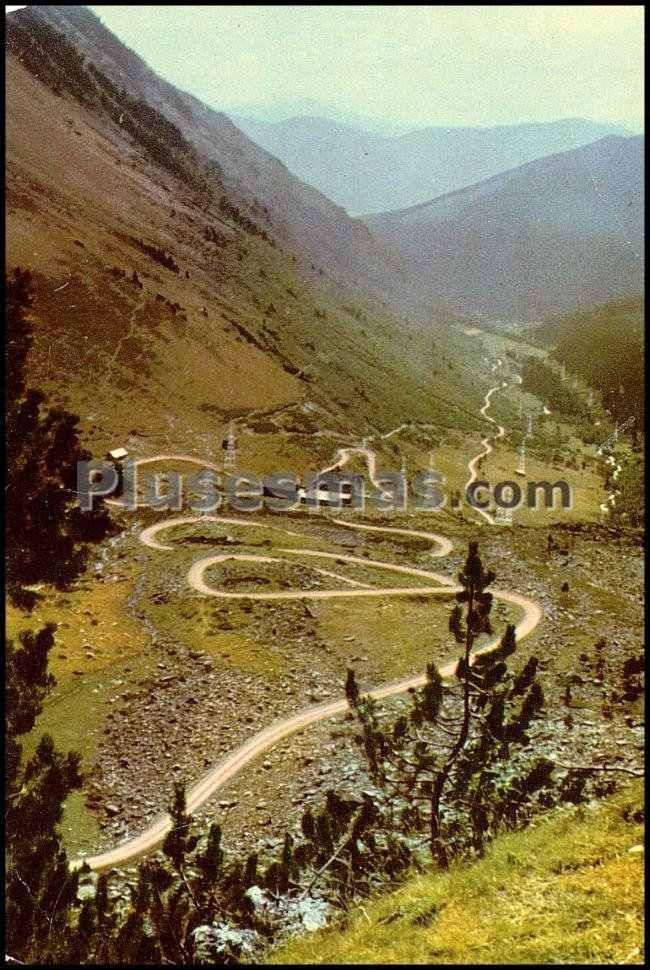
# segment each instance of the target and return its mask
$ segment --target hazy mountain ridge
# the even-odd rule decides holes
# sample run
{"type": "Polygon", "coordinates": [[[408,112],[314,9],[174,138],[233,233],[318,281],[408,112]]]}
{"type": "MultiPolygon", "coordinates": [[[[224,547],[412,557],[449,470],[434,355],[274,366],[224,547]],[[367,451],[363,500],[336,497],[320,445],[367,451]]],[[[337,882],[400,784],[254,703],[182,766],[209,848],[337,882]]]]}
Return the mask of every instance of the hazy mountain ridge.
{"type": "Polygon", "coordinates": [[[457,307],[484,317],[529,320],[641,291],[643,284],[643,136],[621,137],[612,136],[586,146],[540,159],[469,187],[408,209],[365,217],[368,225],[428,275],[432,286],[457,307]]]}
{"type": "Polygon", "coordinates": [[[230,117],[245,131],[245,125],[241,125],[238,121],[246,121],[252,123],[280,123],[301,117],[325,120],[329,122],[387,136],[403,134],[414,129],[411,125],[325,105],[312,98],[298,98],[280,102],[270,102],[259,104],[225,105],[219,108],[230,117]]]}
{"type": "Polygon", "coordinates": [[[15,22],[44,21],[65,35],[116,84],[154,107],[170,120],[195,147],[201,156],[219,165],[219,173],[227,193],[260,218],[267,217],[278,241],[302,255],[307,269],[312,262],[314,278],[322,277],[321,269],[349,284],[363,285],[372,293],[387,299],[394,304],[412,307],[432,297],[425,282],[411,274],[399,257],[373,238],[364,224],[353,219],[316,189],[299,181],[284,165],[240,131],[226,115],[210,108],[191,95],[179,90],[152,71],[141,58],[122,44],[87,7],[79,6],[45,6],[24,9],[15,15],[15,22]]]}
{"type": "MultiPolygon", "coordinates": [[[[37,290],[35,338],[29,377],[53,399],[80,414],[82,430],[99,453],[115,440],[148,437],[147,447],[192,442],[197,431],[219,434],[225,421],[251,412],[298,408],[308,398],[332,427],[389,426],[414,413],[425,421],[440,405],[427,380],[433,360],[433,335],[405,329],[406,321],[388,312],[358,284],[354,297],[305,265],[284,245],[274,245],[277,226],[266,222],[261,202],[249,220],[231,199],[223,173],[208,164],[176,128],[145,101],[123,91],[43,20],[29,16],[11,34],[7,70],[7,262],[33,270],[37,290]],[[54,55],[46,60],[39,56],[43,44],[54,55]]],[[[436,357],[449,370],[442,410],[474,394],[471,378],[443,330],[436,334],[436,357]]],[[[329,443],[317,442],[329,457],[329,443]]]]}
{"type": "Polygon", "coordinates": [[[563,119],[555,122],[506,125],[482,128],[433,126],[392,135],[366,130],[360,125],[324,117],[301,115],[281,121],[269,121],[238,115],[233,119],[251,138],[285,163],[290,170],[353,213],[367,213],[403,208],[460,188],[535,159],[592,142],[611,134],[629,134],[622,126],[583,119],[563,119]]]}

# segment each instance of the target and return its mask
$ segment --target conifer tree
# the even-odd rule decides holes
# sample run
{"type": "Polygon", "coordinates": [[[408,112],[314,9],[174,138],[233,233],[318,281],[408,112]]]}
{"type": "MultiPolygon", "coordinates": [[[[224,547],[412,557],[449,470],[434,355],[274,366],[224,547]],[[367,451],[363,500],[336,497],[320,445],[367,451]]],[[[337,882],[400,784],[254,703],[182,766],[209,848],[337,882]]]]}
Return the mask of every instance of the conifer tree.
{"type": "Polygon", "coordinates": [[[48,656],[54,641],[54,625],[49,624],[37,633],[26,632],[21,634],[18,645],[9,640],[6,651],[6,773],[5,833],[6,895],[6,925],[7,951],[13,958],[35,962],[59,962],[65,953],[65,943],[71,908],[76,906],[78,875],[70,873],[59,830],[65,800],[70,793],[80,787],[79,756],[72,754],[64,755],[57,751],[50,735],[43,735],[30,758],[23,760],[23,739],[34,728],[45,698],[54,685],[54,679],[47,671],[48,656]]]}
{"type": "Polygon", "coordinates": [[[369,697],[358,697],[358,689],[348,674],[347,696],[358,698],[352,706],[363,732],[357,737],[365,753],[371,779],[388,794],[390,805],[399,807],[402,831],[416,831],[428,824],[430,854],[445,869],[454,855],[469,849],[482,853],[486,836],[503,824],[515,824],[537,792],[550,784],[551,765],[541,761],[528,765],[515,754],[528,743],[527,729],[543,708],[543,695],[537,679],[538,661],[532,657],[517,676],[510,675],[505,659],[515,651],[515,628],[509,624],[496,648],[476,653],[478,638],[491,631],[489,616],[493,600],[489,588],[495,575],[483,567],[476,543],[470,543],[467,559],[459,577],[461,587],[450,620],[450,631],[464,643],[453,684],[444,685],[435,664],[429,664],[424,688],[412,691],[409,715],[399,715],[389,727],[380,717],[379,705],[369,697]]]}
{"type": "Polygon", "coordinates": [[[90,453],[81,448],[78,437],[78,417],[60,408],[48,408],[44,394],[27,386],[26,367],[33,340],[30,314],[34,300],[34,287],[30,272],[16,268],[6,281],[7,297],[6,326],[7,330],[6,433],[7,456],[6,515],[6,563],[8,592],[14,602],[27,608],[33,604],[36,595],[24,587],[43,581],[62,588],[73,579],[84,566],[89,542],[99,541],[112,530],[110,520],[104,508],[84,513],[76,504],[77,462],[91,458],[90,453]]]}

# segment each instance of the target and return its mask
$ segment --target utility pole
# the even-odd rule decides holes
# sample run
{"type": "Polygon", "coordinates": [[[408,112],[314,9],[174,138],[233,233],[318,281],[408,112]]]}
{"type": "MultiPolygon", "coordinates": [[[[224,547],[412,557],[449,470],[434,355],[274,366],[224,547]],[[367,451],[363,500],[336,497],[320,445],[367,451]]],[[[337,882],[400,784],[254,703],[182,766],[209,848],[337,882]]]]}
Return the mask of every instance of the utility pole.
{"type": "Polygon", "coordinates": [[[521,446],[518,451],[518,465],[514,472],[518,475],[525,476],[525,440],[522,440],[521,446]]]}
{"type": "Polygon", "coordinates": [[[228,428],[224,444],[225,451],[223,464],[224,470],[235,468],[237,458],[236,441],[233,423],[231,422],[228,428]]]}

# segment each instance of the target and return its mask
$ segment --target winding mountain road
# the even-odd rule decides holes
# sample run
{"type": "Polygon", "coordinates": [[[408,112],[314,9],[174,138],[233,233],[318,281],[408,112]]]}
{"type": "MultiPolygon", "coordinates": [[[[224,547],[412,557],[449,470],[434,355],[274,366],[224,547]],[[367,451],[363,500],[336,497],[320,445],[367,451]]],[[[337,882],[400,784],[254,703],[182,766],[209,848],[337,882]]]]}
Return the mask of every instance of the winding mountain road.
{"type": "MultiPolygon", "coordinates": [[[[467,463],[470,476],[465,486],[465,494],[477,479],[480,462],[494,450],[489,441],[495,441],[504,436],[505,428],[499,424],[491,417],[487,413],[491,403],[491,397],[498,390],[507,386],[507,382],[503,381],[489,390],[485,396],[483,405],[479,413],[498,428],[496,434],[488,436],[482,439],[481,443],[483,450],[467,463]]],[[[478,513],[490,524],[495,524],[494,517],[485,510],[477,507],[473,509],[478,513]]]]}
{"type": "MultiPolygon", "coordinates": [[[[187,574],[187,583],[201,595],[229,599],[267,600],[326,599],[360,597],[430,596],[450,597],[460,590],[446,575],[429,570],[306,548],[277,548],[278,556],[232,553],[208,556],[194,563],[187,574]],[[210,567],[230,560],[269,563],[287,562],[286,556],[303,559],[343,562],[428,581],[426,585],[408,585],[376,588],[330,571],[311,567],[321,574],[346,584],[346,588],[285,590],[269,592],[232,592],[212,587],[205,579],[205,573],[210,567]]],[[[309,707],[256,733],[209,771],[187,791],[187,812],[193,814],[246,766],[285,738],[314,724],[347,711],[347,701],[343,699],[309,707]]],[[[84,863],[94,870],[102,870],[128,863],[158,847],[171,829],[171,818],[164,813],[144,831],[112,849],[97,855],[79,858],[71,862],[71,869],[79,869],[84,863]]],[[[139,537],[142,544],[153,550],[169,550],[175,547],[157,540],[160,533],[180,525],[199,523],[216,523],[235,527],[272,529],[295,538],[303,533],[251,520],[212,515],[196,515],[167,519],[142,530],[139,537]]],[[[351,522],[344,519],[331,518],[331,522],[348,529],[427,539],[432,543],[431,558],[440,558],[450,554],[454,546],[449,539],[432,532],[351,522]]],[[[516,626],[516,638],[518,642],[532,633],[542,618],[542,610],[537,602],[512,591],[494,590],[493,597],[521,610],[523,614],[516,626]]],[[[342,468],[356,453],[367,459],[369,476],[374,486],[382,488],[376,480],[375,453],[369,448],[339,448],[334,463],[322,473],[342,468]]],[[[394,696],[424,685],[426,677],[419,674],[385,684],[369,691],[371,696],[378,699],[394,696]]],[[[137,461],[142,464],[165,460],[183,460],[220,470],[209,463],[188,455],[158,455],[137,461]]],[[[482,442],[483,450],[468,463],[469,479],[466,488],[476,480],[478,462],[493,450],[487,437],[482,442]]],[[[503,382],[487,391],[481,413],[491,423],[497,423],[487,414],[492,394],[507,383],[503,382]]],[[[458,660],[450,660],[439,668],[442,678],[449,679],[455,675],[458,660]]],[[[494,637],[477,651],[476,655],[492,651],[499,645],[500,637],[494,637]]],[[[503,436],[506,430],[498,424],[495,440],[503,436]]],[[[487,512],[477,509],[491,525],[494,520],[487,512]]]]}
{"type": "Polygon", "coordinates": [[[318,474],[322,476],[330,472],[339,470],[345,466],[355,455],[361,455],[366,459],[369,479],[372,485],[379,490],[383,491],[382,483],[376,478],[376,456],[374,450],[361,446],[356,446],[352,447],[342,447],[337,450],[334,463],[320,470],[318,474]]]}
{"type": "MultiPolygon", "coordinates": [[[[202,578],[209,565],[231,559],[266,562],[287,561],[276,557],[228,553],[201,559],[190,568],[187,578],[189,584],[201,594],[226,598],[244,598],[257,600],[328,599],[347,597],[428,596],[450,597],[460,589],[446,575],[395,563],[375,562],[362,558],[314,550],[294,549],[277,549],[286,555],[342,561],[433,581],[437,585],[319,590],[294,590],[260,593],[234,593],[211,588],[202,578]]],[[[243,768],[286,737],[316,723],[346,712],[347,700],[339,700],[305,709],[257,733],[202,777],[187,793],[187,811],[194,813],[243,768]]],[[[143,832],[107,852],[75,860],[71,865],[75,869],[86,863],[94,871],[126,864],[159,846],[171,828],[171,819],[165,813],[143,832]]],[[[155,549],[174,548],[158,542],[156,537],[161,531],[192,522],[213,522],[250,528],[269,527],[257,522],[214,516],[172,518],[147,528],[139,535],[143,544],[155,549]]],[[[494,590],[494,597],[521,609],[523,615],[516,627],[517,641],[521,640],[534,630],[543,616],[539,603],[513,592],[494,590]]],[[[407,529],[373,526],[333,518],[336,524],[347,528],[425,538],[434,544],[431,555],[436,558],[448,555],[454,547],[449,540],[434,533],[407,529]]],[[[388,683],[370,691],[371,696],[379,699],[402,693],[425,684],[425,676],[419,675],[388,683]]],[[[440,668],[442,677],[452,678],[458,661],[452,659],[440,668]]],[[[498,636],[476,652],[483,653],[495,649],[499,642],[498,636]]],[[[300,534],[290,530],[278,529],[292,536],[300,534]]]]}

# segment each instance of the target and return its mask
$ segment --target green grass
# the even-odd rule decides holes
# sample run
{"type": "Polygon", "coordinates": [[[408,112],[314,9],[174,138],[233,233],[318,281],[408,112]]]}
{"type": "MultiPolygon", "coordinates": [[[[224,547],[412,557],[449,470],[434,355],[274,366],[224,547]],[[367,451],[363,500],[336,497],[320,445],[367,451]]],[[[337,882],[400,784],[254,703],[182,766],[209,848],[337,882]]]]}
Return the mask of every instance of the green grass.
{"type": "Polygon", "coordinates": [[[643,827],[631,817],[641,806],[642,790],[640,782],[600,803],[559,814],[521,832],[498,837],[482,861],[453,867],[448,873],[432,872],[411,879],[396,891],[352,911],[338,926],[294,939],[274,950],[267,958],[267,963],[300,964],[557,964],[642,963],[643,853],[631,850],[642,842],[643,827]]]}
{"type": "MultiPolygon", "coordinates": [[[[49,658],[49,669],[56,679],[55,689],[45,698],[43,709],[34,729],[24,742],[24,755],[28,758],[43,734],[50,734],[61,752],[76,751],[81,755],[83,772],[87,770],[94,760],[108,713],[112,710],[111,699],[121,688],[114,683],[121,680],[124,685],[145,675],[155,661],[147,654],[148,640],[144,632],[128,613],[127,600],[132,589],[131,582],[104,582],[93,579],[89,571],[73,590],[63,593],[45,587],[42,599],[30,615],[8,604],[6,616],[6,630],[8,638],[17,638],[22,631],[41,629],[47,621],[56,623],[55,643],[49,658]]],[[[70,850],[96,846],[99,832],[96,818],[86,805],[84,792],[75,792],[66,801],[62,830],[70,850]]],[[[126,566],[130,576],[133,567],[126,566]]]]}

